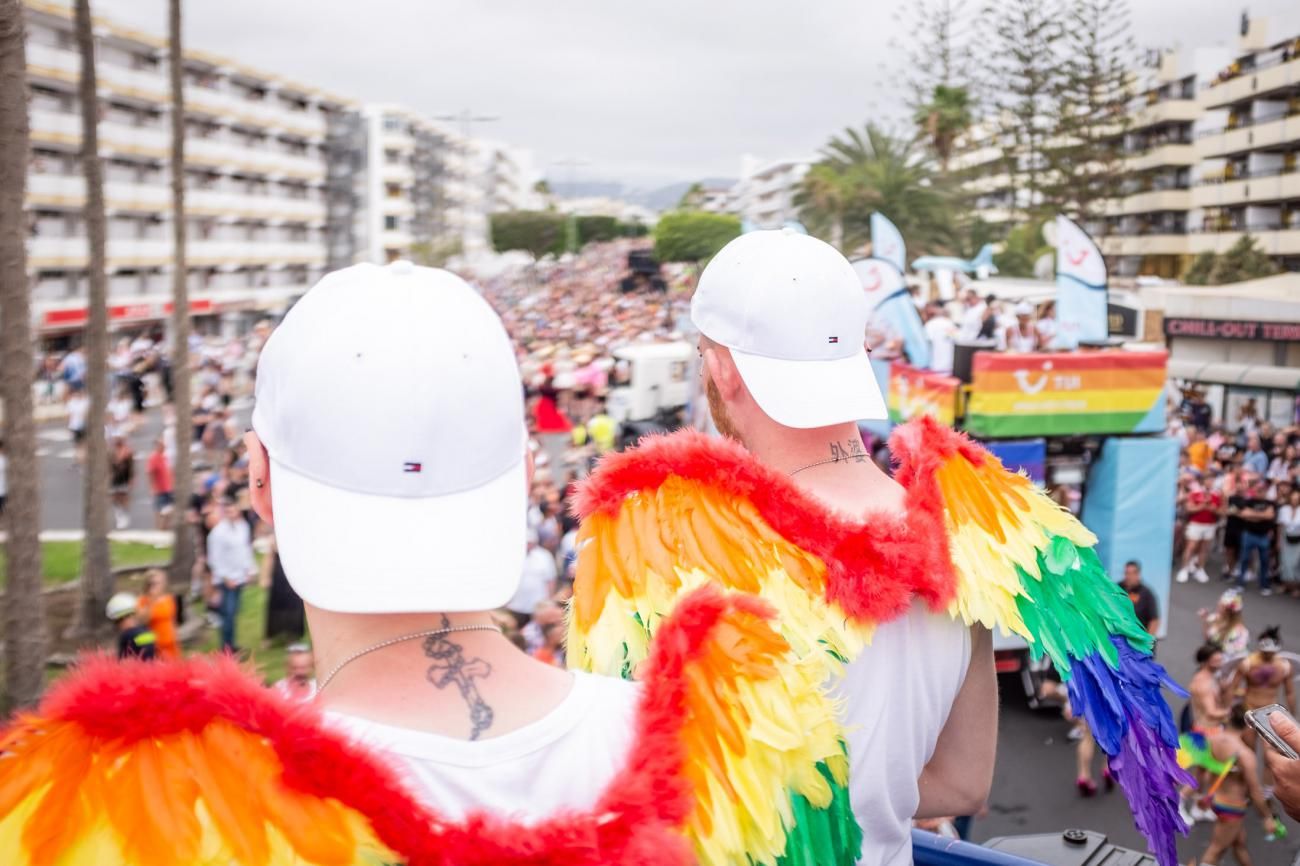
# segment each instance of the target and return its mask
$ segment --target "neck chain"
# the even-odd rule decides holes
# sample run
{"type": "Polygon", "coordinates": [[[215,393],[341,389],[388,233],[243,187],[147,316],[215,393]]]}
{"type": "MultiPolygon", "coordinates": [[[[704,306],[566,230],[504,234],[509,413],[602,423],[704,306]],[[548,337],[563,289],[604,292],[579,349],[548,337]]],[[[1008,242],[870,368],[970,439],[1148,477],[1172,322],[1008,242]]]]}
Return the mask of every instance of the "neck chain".
{"type": "Polygon", "coordinates": [[[423,637],[433,637],[458,632],[477,631],[475,630],[502,632],[499,626],[487,624],[466,625],[445,627],[413,633],[385,640],[365,648],[350,655],[332,669],[319,684],[318,691],[323,691],[345,666],[366,655],[396,644],[423,637]]]}
{"type": "Polygon", "coordinates": [[[826,459],[805,465],[788,473],[791,477],[803,471],[817,466],[835,463],[847,463],[853,455],[849,457],[838,457],[826,459]]]}

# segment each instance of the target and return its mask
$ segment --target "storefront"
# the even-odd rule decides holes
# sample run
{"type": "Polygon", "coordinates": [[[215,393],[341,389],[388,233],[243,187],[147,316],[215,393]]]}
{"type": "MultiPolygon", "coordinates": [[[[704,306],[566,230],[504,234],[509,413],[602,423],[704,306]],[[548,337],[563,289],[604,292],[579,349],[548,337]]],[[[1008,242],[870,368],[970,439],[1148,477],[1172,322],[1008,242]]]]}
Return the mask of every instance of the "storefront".
{"type": "Polygon", "coordinates": [[[1300,273],[1289,273],[1221,287],[1172,287],[1153,290],[1150,307],[1155,310],[1170,353],[1169,377],[1182,388],[1194,387],[1203,392],[1217,422],[1237,423],[1242,407],[1252,400],[1260,418],[1272,421],[1276,426],[1297,423],[1297,397],[1300,393],[1300,273]]]}

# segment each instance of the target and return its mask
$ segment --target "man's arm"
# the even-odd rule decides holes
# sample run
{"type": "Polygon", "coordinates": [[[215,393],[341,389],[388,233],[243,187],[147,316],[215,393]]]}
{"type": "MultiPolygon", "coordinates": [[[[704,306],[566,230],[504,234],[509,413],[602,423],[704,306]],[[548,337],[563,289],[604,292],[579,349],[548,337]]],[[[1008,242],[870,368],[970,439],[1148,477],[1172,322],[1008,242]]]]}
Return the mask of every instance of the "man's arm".
{"type": "Polygon", "coordinates": [[[973,814],[983,807],[991,788],[997,741],[998,693],[990,630],[974,625],[971,629],[971,656],[965,679],[937,741],[935,748],[918,781],[920,800],[915,818],[924,818],[973,814]]]}
{"type": "Polygon", "coordinates": [[[1242,746],[1236,754],[1237,763],[1246,782],[1250,799],[1260,813],[1266,833],[1273,834],[1276,829],[1272,811],[1264,794],[1257,769],[1257,760],[1253,749],[1242,746]]]}
{"type": "Polygon", "coordinates": [[[1223,705],[1220,690],[1212,680],[1200,679],[1191,688],[1192,696],[1202,709],[1202,714],[1207,721],[1219,723],[1224,721],[1229,717],[1229,712],[1223,705]]]}

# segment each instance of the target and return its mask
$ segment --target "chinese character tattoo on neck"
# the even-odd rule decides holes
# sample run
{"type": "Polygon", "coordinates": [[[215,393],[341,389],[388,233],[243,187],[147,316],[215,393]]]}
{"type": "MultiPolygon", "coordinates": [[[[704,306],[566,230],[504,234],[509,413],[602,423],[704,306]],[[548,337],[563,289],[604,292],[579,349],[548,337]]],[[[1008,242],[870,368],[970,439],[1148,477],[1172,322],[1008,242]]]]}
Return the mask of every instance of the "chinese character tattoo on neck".
{"type": "Polygon", "coordinates": [[[830,448],[832,459],[835,463],[845,462],[866,463],[867,455],[863,449],[861,441],[856,439],[851,439],[843,443],[837,442],[830,442],[830,448]]]}

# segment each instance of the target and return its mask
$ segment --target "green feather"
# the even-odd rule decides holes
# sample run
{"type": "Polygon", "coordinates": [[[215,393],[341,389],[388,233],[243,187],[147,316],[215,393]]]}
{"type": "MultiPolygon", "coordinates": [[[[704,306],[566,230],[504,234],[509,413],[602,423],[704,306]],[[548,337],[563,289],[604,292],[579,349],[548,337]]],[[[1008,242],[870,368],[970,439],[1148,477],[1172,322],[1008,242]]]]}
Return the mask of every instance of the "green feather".
{"type": "Polygon", "coordinates": [[[832,789],[832,801],[826,809],[817,809],[799,794],[792,794],[791,801],[794,824],[787,832],[786,849],[777,862],[779,866],[854,866],[860,854],[862,839],[862,832],[852,811],[847,788],[835,782],[828,767],[822,761],[817,768],[832,789]]]}

